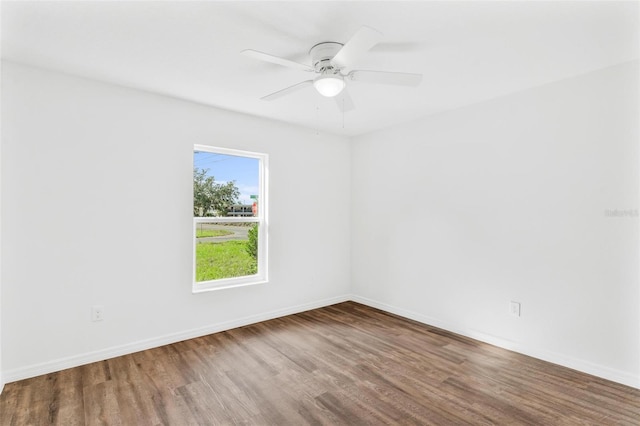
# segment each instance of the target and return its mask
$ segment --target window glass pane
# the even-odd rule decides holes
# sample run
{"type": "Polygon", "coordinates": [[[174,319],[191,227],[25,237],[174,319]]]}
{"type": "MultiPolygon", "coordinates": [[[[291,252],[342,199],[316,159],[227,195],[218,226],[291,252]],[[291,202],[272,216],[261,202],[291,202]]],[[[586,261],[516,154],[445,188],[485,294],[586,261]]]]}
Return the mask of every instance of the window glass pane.
{"type": "Polygon", "coordinates": [[[255,158],[231,155],[205,151],[194,151],[194,207],[193,211],[195,217],[219,217],[230,216],[239,217],[254,216],[257,209],[259,189],[259,159],[255,158]]]}
{"type": "Polygon", "coordinates": [[[267,230],[266,219],[267,210],[266,185],[267,155],[224,148],[217,148],[200,145],[195,145],[193,157],[194,275],[193,291],[198,292],[267,282],[268,278],[267,230]]]}
{"type": "Polygon", "coordinates": [[[206,281],[252,275],[257,274],[258,260],[258,230],[259,224],[255,222],[223,223],[213,221],[211,222],[199,222],[195,224],[196,248],[196,282],[206,281]]]}

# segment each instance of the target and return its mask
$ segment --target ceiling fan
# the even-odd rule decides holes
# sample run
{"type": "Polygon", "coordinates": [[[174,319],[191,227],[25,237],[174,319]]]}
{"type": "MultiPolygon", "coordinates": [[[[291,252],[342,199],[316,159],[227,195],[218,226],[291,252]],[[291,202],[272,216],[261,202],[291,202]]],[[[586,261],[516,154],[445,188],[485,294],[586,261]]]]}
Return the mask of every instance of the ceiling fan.
{"type": "Polygon", "coordinates": [[[418,86],[422,79],[422,74],[395,72],[360,70],[351,70],[360,57],[380,41],[382,33],[368,26],[362,26],[346,43],[330,42],[324,42],[314,45],[309,52],[311,66],[251,49],[243,50],[241,54],[260,60],[299,70],[318,74],[312,79],[306,80],[262,97],[262,100],[271,101],[313,85],[321,95],[338,99],[337,96],[342,92],[341,101],[336,102],[342,111],[354,110],[354,105],[346,90],[346,82],[350,80],[363,82],[407,86],[418,86]]]}

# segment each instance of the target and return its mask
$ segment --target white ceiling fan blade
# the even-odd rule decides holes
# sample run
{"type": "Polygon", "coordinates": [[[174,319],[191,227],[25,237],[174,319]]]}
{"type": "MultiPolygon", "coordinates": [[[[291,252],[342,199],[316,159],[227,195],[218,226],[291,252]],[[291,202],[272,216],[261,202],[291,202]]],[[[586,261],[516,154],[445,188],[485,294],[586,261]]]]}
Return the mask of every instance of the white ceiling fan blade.
{"type": "Polygon", "coordinates": [[[341,112],[347,112],[351,111],[355,109],[355,105],[346,88],[342,90],[340,95],[334,97],[335,100],[338,107],[341,112]]]}
{"type": "Polygon", "coordinates": [[[370,49],[370,53],[395,53],[416,52],[424,49],[429,46],[425,43],[417,42],[381,42],[376,45],[370,49]]]}
{"type": "Polygon", "coordinates": [[[309,86],[313,84],[313,80],[307,80],[288,87],[265,96],[260,99],[270,101],[277,99],[281,97],[297,91],[309,86]]]}
{"type": "Polygon", "coordinates": [[[372,83],[395,85],[412,86],[418,86],[422,79],[422,74],[394,72],[370,71],[357,70],[349,73],[349,77],[351,80],[372,83]]]}
{"type": "Polygon", "coordinates": [[[307,65],[303,64],[283,58],[275,56],[265,53],[250,49],[246,49],[240,53],[244,55],[256,59],[280,65],[285,67],[297,69],[304,71],[310,72],[314,72],[314,69],[307,65]]]}
{"type": "Polygon", "coordinates": [[[346,42],[342,48],[338,52],[331,61],[331,64],[336,68],[342,68],[354,65],[360,57],[372,47],[378,43],[382,37],[382,33],[368,26],[362,26],[354,35],[350,40],[346,42]]]}

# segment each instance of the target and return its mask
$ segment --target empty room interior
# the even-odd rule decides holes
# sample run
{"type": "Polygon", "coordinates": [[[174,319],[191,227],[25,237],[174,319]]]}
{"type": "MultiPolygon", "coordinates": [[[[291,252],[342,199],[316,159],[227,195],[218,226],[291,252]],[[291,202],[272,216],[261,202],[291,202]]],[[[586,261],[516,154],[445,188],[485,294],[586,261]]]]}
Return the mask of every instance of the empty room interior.
{"type": "Polygon", "coordinates": [[[369,2],[125,1],[1,1],[0,288],[0,425],[52,424],[195,425],[242,424],[541,424],[637,425],[640,420],[640,68],[640,3],[636,1],[369,2]]]}

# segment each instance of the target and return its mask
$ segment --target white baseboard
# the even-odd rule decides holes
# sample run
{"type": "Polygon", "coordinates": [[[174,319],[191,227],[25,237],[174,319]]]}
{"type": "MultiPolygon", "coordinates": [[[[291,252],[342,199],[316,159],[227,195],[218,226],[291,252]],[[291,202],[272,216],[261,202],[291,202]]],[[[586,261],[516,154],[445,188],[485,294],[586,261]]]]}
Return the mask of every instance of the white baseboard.
{"type": "Polygon", "coordinates": [[[249,325],[268,320],[319,308],[351,300],[350,295],[343,295],[291,307],[266,312],[242,318],[209,325],[177,333],[170,334],[114,347],[58,359],[42,363],[5,371],[1,374],[5,382],[8,383],[83,365],[145,350],[185,340],[249,325]]]}
{"type": "Polygon", "coordinates": [[[114,347],[6,371],[0,373],[0,393],[6,383],[50,373],[148,349],[256,323],[327,306],[351,300],[393,314],[452,332],[506,349],[629,386],[640,389],[640,378],[628,373],[582,360],[533,348],[526,345],[471,330],[465,330],[443,321],[411,311],[356,295],[344,295],[330,298],[219,323],[213,324],[198,328],[114,347]]]}
{"type": "Polygon", "coordinates": [[[380,310],[442,329],[499,347],[569,368],[608,380],[640,389],[640,377],[629,373],[575,358],[534,348],[527,345],[472,330],[465,330],[443,321],[417,313],[360,296],[352,295],[351,300],[380,310]]]}

